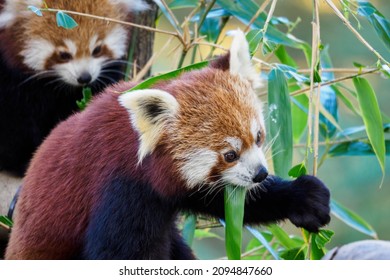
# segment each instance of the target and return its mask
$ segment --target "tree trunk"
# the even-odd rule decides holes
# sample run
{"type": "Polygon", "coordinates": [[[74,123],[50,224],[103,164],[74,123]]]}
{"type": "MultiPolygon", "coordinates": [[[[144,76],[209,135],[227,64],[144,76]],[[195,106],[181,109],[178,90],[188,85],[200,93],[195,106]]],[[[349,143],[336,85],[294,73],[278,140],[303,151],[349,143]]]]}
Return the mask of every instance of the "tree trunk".
{"type": "MultiPolygon", "coordinates": [[[[153,32],[138,28],[132,27],[131,32],[130,43],[128,55],[128,61],[132,63],[127,68],[126,74],[127,80],[131,80],[145,65],[151,57],[153,52],[153,48],[155,33],[153,32]]],[[[151,0],[145,1],[150,5],[150,9],[147,11],[138,14],[133,18],[132,22],[143,25],[151,27],[155,27],[155,24],[158,13],[158,9],[156,4],[151,0]]],[[[143,78],[149,77],[150,73],[150,69],[146,74],[143,78]]]]}

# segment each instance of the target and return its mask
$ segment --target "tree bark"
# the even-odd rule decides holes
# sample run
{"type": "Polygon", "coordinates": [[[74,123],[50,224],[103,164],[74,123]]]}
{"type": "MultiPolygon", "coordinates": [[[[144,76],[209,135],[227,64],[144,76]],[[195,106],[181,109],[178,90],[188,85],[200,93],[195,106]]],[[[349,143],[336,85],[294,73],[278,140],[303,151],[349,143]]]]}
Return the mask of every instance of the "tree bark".
{"type": "MultiPolygon", "coordinates": [[[[126,72],[127,80],[131,80],[137,72],[144,67],[152,55],[155,33],[153,32],[138,28],[132,27],[130,31],[130,42],[128,56],[128,61],[131,62],[126,72]]],[[[150,9],[144,12],[138,14],[133,18],[132,22],[142,25],[153,27],[155,27],[155,23],[157,18],[158,12],[158,8],[156,4],[151,0],[145,1],[150,5],[150,9]]],[[[150,74],[150,70],[149,70],[143,78],[147,78],[150,74]]]]}

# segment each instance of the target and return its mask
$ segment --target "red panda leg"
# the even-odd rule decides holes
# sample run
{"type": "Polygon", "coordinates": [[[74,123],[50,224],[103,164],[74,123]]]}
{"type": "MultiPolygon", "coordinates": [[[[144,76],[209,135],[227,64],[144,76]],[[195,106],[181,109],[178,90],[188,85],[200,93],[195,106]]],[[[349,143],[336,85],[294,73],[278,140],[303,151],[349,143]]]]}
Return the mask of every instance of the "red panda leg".
{"type": "MultiPolygon", "coordinates": [[[[330,201],[330,195],[329,191],[323,183],[315,177],[311,176],[303,176],[293,181],[286,181],[274,176],[268,176],[266,180],[262,182],[262,186],[251,190],[247,195],[244,216],[244,223],[249,224],[256,224],[277,222],[286,219],[290,219],[296,226],[305,228],[310,231],[315,232],[330,221],[330,209],[329,205],[330,201]]],[[[189,194],[183,202],[182,206],[183,210],[211,215],[224,220],[224,192],[219,190],[217,194],[207,189],[203,191],[197,191],[189,194]]]]}

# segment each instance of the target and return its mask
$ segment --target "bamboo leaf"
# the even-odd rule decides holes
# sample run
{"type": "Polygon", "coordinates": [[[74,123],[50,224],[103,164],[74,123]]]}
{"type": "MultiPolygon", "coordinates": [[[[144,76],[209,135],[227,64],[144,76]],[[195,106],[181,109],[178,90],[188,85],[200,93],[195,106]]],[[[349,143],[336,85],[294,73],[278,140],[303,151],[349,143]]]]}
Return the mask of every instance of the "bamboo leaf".
{"type": "Polygon", "coordinates": [[[61,11],[60,11],[56,13],[56,18],[57,26],[62,27],[66,29],[72,29],[78,26],[78,25],[74,19],[72,17],[61,11]]]}
{"type": "Polygon", "coordinates": [[[91,88],[87,87],[86,87],[82,89],[83,98],[80,100],[76,100],[76,103],[79,108],[81,111],[85,109],[90,101],[92,100],[92,93],[91,88]]]}
{"type": "Polygon", "coordinates": [[[238,186],[229,185],[225,187],[224,199],[225,207],[225,221],[226,225],[225,230],[225,243],[226,251],[228,259],[233,260],[237,260],[241,259],[241,253],[242,237],[243,225],[244,209],[245,201],[246,189],[238,186]]]}
{"type": "Polygon", "coordinates": [[[289,170],[288,174],[290,177],[297,178],[299,177],[307,174],[307,170],[305,165],[304,162],[297,165],[296,165],[289,170]]]}
{"type": "MultiPolygon", "coordinates": [[[[367,156],[375,155],[375,153],[372,147],[367,138],[367,141],[362,140],[356,141],[346,141],[333,146],[332,147],[327,154],[332,157],[341,156],[367,156]]],[[[385,140],[386,155],[390,155],[390,140],[385,140]]]]}
{"type": "Polygon", "coordinates": [[[197,219],[196,215],[188,215],[185,219],[183,225],[182,235],[184,239],[191,248],[193,241],[193,239],[195,234],[196,224],[197,219]]]}
{"type": "Polygon", "coordinates": [[[199,2],[198,0],[173,0],[169,5],[170,9],[174,9],[189,8],[193,8],[197,7],[197,6],[199,2]]]}
{"type": "Polygon", "coordinates": [[[174,28],[177,31],[182,34],[183,32],[182,28],[177,24],[177,22],[173,16],[160,0],[154,0],[154,2],[159,8],[159,9],[164,15],[170,23],[174,28]]]}
{"type": "Polygon", "coordinates": [[[352,80],[357,91],[358,100],[360,109],[362,113],[363,120],[365,125],[368,137],[379,162],[383,175],[385,172],[385,152],[386,154],[382,119],[379,107],[375,93],[373,89],[367,80],[360,77],[356,77],[352,80]]]}
{"type": "Polygon", "coordinates": [[[274,236],[283,246],[284,247],[288,249],[292,249],[297,247],[301,245],[300,243],[293,239],[279,226],[275,224],[272,224],[267,227],[268,229],[274,236]]]}
{"type": "Polygon", "coordinates": [[[172,79],[179,76],[180,75],[185,72],[192,70],[200,69],[208,65],[209,61],[205,61],[193,64],[174,70],[160,75],[149,78],[130,89],[124,92],[122,93],[124,93],[135,90],[146,89],[151,87],[155,84],[161,81],[172,79]]]}
{"type": "Polygon", "coordinates": [[[272,155],[275,173],[279,176],[286,178],[288,177],[288,172],[291,166],[292,162],[293,137],[292,134],[291,103],[286,79],[282,71],[278,69],[273,69],[268,76],[268,100],[270,137],[273,139],[272,150],[272,155]]]}
{"type": "Polygon", "coordinates": [[[267,249],[274,258],[274,259],[278,260],[280,259],[278,253],[274,250],[270,244],[266,239],[262,233],[258,231],[251,227],[247,226],[246,227],[251,234],[267,249]]]}
{"type": "Polygon", "coordinates": [[[215,238],[220,240],[223,241],[224,239],[220,236],[215,233],[209,231],[209,229],[205,229],[199,230],[201,229],[196,229],[194,235],[195,238],[198,239],[211,238],[215,238]]]}
{"type": "Polygon", "coordinates": [[[362,233],[374,238],[377,238],[377,234],[371,225],[358,215],[352,211],[343,206],[332,199],[330,205],[332,214],[343,222],[349,226],[362,233]]]}
{"type": "Polygon", "coordinates": [[[40,9],[34,6],[30,5],[28,7],[26,7],[38,16],[42,17],[43,15],[40,9]]]}
{"type": "Polygon", "coordinates": [[[1,223],[7,226],[8,227],[12,228],[13,224],[13,221],[6,216],[0,216],[0,223],[1,223]]]}

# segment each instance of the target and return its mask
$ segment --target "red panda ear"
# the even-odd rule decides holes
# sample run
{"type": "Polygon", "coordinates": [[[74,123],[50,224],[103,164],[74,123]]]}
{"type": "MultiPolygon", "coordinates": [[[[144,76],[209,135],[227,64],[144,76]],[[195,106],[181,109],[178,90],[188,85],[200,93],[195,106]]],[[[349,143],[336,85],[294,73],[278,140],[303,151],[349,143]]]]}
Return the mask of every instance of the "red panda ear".
{"type": "MultiPolygon", "coordinates": [[[[245,34],[241,30],[237,30],[232,32],[234,37],[231,46],[229,54],[229,70],[231,74],[240,76],[242,78],[250,81],[255,89],[261,86],[262,84],[260,76],[256,71],[254,67],[251,62],[251,58],[249,50],[249,45],[245,37],[245,34]]],[[[226,65],[226,63],[222,65],[226,65]]]]}
{"type": "Polygon", "coordinates": [[[144,90],[137,90],[123,94],[119,97],[119,101],[122,106],[126,108],[129,113],[132,126],[139,133],[140,147],[139,145],[138,155],[139,163],[149,154],[152,153],[158,142],[165,127],[167,122],[175,117],[179,107],[177,100],[169,93],[161,90],[153,89],[146,89],[144,90]]]}
{"type": "Polygon", "coordinates": [[[110,0],[112,4],[122,6],[128,12],[143,11],[148,9],[149,8],[150,8],[148,4],[143,0],[110,0]]]}
{"type": "Polygon", "coordinates": [[[222,70],[223,71],[228,71],[230,68],[230,62],[229,64],[230,58],[230,52],[227,53],[218,57],[210,62],[209,67],[222,70]]]}
{"type": "Polygon", "coordinates": [[[24,16],[22,17],[29,16],[33,16],[34,14],[33,12],[27,9],[27,7],[31,5],[32,6],[38,7],[38,8],[42,6],[42,0],[26,0],[22,1],[10,0],[5,0],[3,6],[3,7],[0,12],[0,28],[2,28],[10,26],[13,24],[17,17],[24,16]]]}

